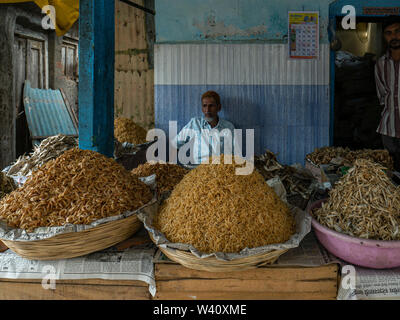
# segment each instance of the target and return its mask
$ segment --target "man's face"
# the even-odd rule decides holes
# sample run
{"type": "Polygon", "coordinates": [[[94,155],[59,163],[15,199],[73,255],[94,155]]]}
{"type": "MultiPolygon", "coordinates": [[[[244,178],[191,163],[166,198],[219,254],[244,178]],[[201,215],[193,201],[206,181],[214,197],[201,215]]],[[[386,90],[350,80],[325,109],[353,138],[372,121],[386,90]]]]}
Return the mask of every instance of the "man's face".
{"type": "Polygon", "coordinates": [[[387,27],[384,31],[384,37],[389,46],[390,49],[396,50],[400,49],[400,23],[396,23],[387,27]]]}
{"type": "Polygon", "coordinates": [[[202,100],[202,111],[206,120],[206,121],[211,122],[214,120],[216,120],[218,117],[218,113],[221,109],[221,105],[217,105],[217,104],[214,98],[207,97],[202,100]]]}

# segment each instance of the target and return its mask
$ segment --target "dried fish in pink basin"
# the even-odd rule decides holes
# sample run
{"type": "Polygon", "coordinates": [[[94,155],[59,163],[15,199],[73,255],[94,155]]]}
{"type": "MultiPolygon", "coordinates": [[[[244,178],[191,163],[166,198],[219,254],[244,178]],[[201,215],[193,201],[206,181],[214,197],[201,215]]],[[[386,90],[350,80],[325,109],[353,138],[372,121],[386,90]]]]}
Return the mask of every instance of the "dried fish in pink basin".
{"type": "Polygon", "coordinates": [[[336,183],[334,188],[329,192],[330,200],[322,204],[321,208],[314,210],[313,214],[315,219],[322,225],[338,232],[360,238],[379,240],[400,240],[400,187],[396,187],[388,177],[384,171],[386,168],[378,164],[365,159],[359,159],[344,177],[336,183]]]}

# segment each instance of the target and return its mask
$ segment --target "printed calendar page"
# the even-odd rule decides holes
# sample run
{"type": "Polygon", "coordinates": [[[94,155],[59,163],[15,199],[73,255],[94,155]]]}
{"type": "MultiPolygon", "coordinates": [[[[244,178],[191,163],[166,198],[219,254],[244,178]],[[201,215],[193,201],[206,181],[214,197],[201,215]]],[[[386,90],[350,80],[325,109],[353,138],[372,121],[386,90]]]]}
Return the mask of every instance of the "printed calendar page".
{"type": "Polygon", "coordinates": [[[319,12],[289,12],[289,32],[288,36],[289,42],[289,57],[295,59],[317,59],[319,55],[319,12]]]}

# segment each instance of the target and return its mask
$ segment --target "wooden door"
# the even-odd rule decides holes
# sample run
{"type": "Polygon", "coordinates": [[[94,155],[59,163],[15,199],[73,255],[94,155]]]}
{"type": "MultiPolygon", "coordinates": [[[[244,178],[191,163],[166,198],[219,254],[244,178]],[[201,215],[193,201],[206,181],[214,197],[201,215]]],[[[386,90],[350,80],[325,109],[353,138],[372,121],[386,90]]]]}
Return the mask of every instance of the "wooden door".
{"type": "Polygon", "coordinates": [[[63,73],[68,79],[76,81],[78,77],[78,41],[68,40],[63,40],[62,49],[61,50],[62,55],[61,60],[63,68],[63,73]]]}
{"type": "Polygon", "coordinates": [[[18,33],[14,38],[14,87],[15,97],[16,119],[16,153],[17,157],[31,151],[32,145],[26,118],[24,111],[23,98],[23,89],[25,81],[28,80],[31,82],[31,87],[43,89],[47,87],[47,44],[45,39],[39,38],[35,39],[30,35],[26,35],[18,33]]]}
{"type": "Polygon", "coordinates": [[[16,110],[17,120],[23,110],[22,98],[23,96],[23,86],[26,79],[26,66],[27,46],[27,42],[25,38],[21,38],[15,35],[14,42],[14,86],[15,96],[16,110]]]}
{"type": "Polygon", "coordinates": [[[45,85],[45,81],[44,80],[45,76],[44,59],[44,42],[30,39],[27,39],[27,78],[31,83],[31,88],[38,88],[43,89],[45,85]]]}

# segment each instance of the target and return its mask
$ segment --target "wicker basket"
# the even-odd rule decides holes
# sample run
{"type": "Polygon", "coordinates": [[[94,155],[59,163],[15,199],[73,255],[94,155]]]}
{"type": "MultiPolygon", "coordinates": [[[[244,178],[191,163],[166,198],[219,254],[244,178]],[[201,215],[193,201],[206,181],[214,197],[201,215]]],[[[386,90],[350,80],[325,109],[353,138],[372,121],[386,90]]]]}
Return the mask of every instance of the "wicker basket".
{"type": "Polygon", "coordinates": [[[78,232],[74,232],[57,235],[47,239],[35,241],[18,241],[2,240],[7,247],[19,255],[25,258],[35,260],[50,260],[71,258],[81,256],[107,248],[125,240],[139,230],[141,223],[135,214],[126,218],[105,223],[90,229],[78,232]]]}
{"type": "MultiPolygon", "coordinates": [[[[215,257],[199,258],[189,252],[177,249],[157,247],[170,259],[188,268],[198,270],[212,272],[226,272],[241,271],[251,269],[270,264],[272,264],[283,254],[290,249],[276,250],[266,253],[259,254],[237,259],[229,261],[220,260],[215,257]]],[[[150,232],[150,237],[154,243],[156,243],[150,232]]]]}

